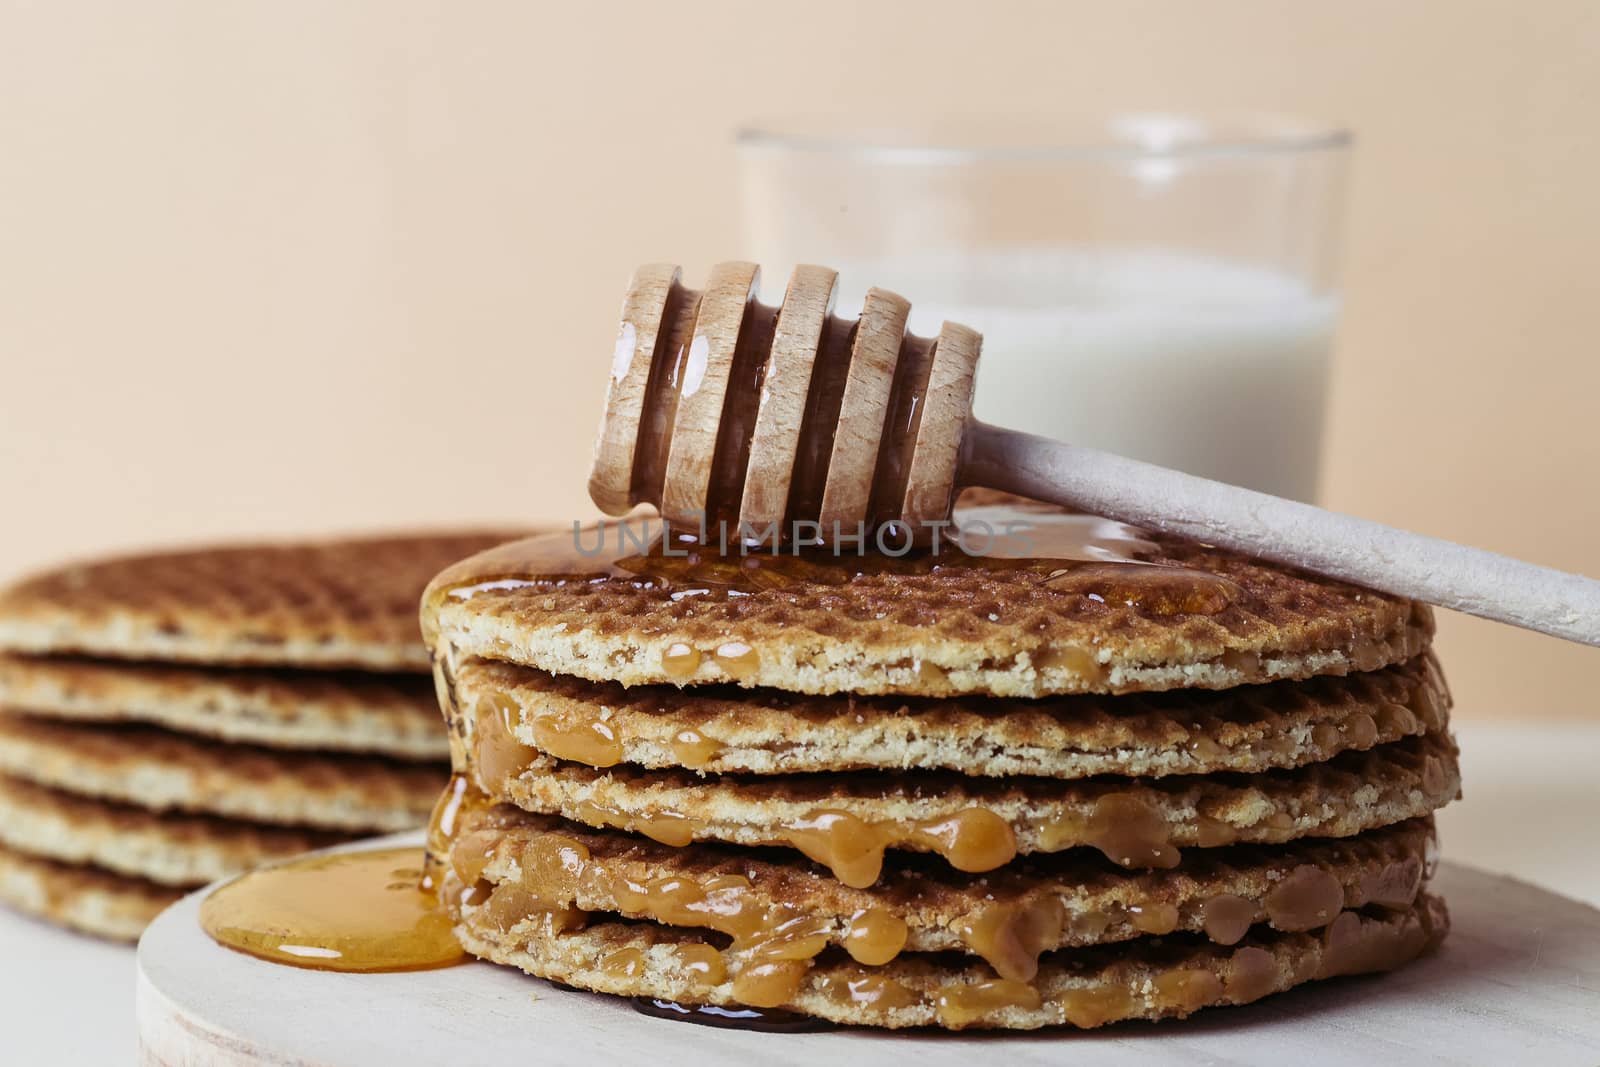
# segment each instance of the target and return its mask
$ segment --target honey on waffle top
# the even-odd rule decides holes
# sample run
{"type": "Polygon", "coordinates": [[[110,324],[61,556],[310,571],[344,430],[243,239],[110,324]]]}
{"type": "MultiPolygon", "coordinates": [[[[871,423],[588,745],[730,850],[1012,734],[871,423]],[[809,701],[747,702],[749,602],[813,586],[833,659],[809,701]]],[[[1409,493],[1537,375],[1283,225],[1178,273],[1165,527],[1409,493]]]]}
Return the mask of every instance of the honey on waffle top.
{"type": "Polygon", "coordinates": [[[558,531],[495,548],[449,568],[431,582],[423,604],[423,630],[431,646],[458,659],[480,656],[592,681],[675,685],[732,684],[802,693],[1016,696],[1226,687],[1280,679],[1374,670],[1410,659],[1426,648],[1434,623],[1427,607],[1094,518],[1010,505],[960,508],[945,544],[898,553],[798,547],[751,551],[667,535],[647,518],[558,531]]]}

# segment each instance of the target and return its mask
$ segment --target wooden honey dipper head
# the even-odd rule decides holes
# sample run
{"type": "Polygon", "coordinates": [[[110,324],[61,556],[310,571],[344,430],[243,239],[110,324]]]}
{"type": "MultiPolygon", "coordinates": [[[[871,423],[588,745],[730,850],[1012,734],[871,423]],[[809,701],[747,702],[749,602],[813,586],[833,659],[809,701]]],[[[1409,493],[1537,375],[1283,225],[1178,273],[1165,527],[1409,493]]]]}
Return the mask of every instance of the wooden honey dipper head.
{"type": "Polygon", "coordinates": [[[957,487],[969,485],[998,489],[1213,544],[1373,588],[1600,646],[1600,582],[1079,446],[983,424],[970,417],[981,338],[973,329],[947,322],[931,340],[907,334],[908,301],[886,290],[869,289],[858,320],[836,316],[837,274],[820,266],[797,267],[777,309],[757,302],[758,267],[735,261],[715,266],[704,290],[686,289],[676,266],[649,265],[636,272],[625,298],[589,490],[597,506],[612,515],[652,503],[671,524],[694,530],[724,523],[727,543],[857,539],[865,529],[900,523],[915,540],[949,518],[957,487]]]}
{"type": "Polygon", "coordinates": [[[954,498],[963,437],[969,422],[981,337],[971,328],[947,322],[934,339],[906,333],[910,303],[892,292],[870,289],[857,320],[836,315],[838,275],[827,267],[796,267],[779,308],[766,307],[756,299],[760,272],[754,264],[735,262],[715,266],[704,290],[687,289],[674,265],[649,265],[637,271],[627,292],[590,484],[591,497],[607,514],[622,514],[641,502],[655,505],[669,522],[692,527],[708,519],[740,523],[745,531],[789,531],[798,523],[816,522],[824,538],[896,521],[915,531],[948,518],[954,498]]]}

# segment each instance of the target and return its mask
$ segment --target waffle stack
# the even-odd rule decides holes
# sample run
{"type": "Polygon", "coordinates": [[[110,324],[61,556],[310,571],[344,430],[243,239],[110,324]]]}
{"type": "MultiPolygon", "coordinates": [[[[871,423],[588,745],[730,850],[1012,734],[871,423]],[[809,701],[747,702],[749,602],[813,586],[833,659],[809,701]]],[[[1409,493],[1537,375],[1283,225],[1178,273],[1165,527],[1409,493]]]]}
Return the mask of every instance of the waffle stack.
{"type": "Polygon", "coordinates": [[[359,836],[421,824],[445,777],[447,748],[415,623],[415,604],[425,583],[440,567],[502,539],[474,534],[235,547],[120,558],[39,574],[0,595],[0,901],[68,927],[115,939],[135,939],[148,921],[188,889],[275,859],[359,836]]]}
{"type": "Polygon", "coordinates": [[[1245,1003],[1315,979],[1395,968],[1439,942],[1449,920],[1426,886],[1436,859],[1432,813],[1459,793],[1458,771],[1427,607],[1100,521],[1017,504],[957,510],[962,530],[1008,528],[1019,535],[916,556],[723,556],[670,543],[595,554],[596,532],[555,534],[495,550],[442,573],[425,596],[423,630],[434,648],[457,772],[430,829],[430,869],[470,953],[542,977],[683,1012],[745,1008],[868,1026],[1023,1029],[1185,1016],[1202,1007],[1245,1003]]]}

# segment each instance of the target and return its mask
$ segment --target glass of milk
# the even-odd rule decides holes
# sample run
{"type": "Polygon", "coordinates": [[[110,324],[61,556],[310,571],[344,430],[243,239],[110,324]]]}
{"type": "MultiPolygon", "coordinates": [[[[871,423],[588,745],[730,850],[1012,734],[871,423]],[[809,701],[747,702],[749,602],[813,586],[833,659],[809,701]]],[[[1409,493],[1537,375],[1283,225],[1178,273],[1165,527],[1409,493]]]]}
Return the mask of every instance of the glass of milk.
{"type": "Polygon", "coordinates": [[[841,271],[839,313],[854,316],[869,285],[892,289],[912,301],[911,331],[931,337],[946,318],[984,333],[975,415],[984,420],[1307,501],[1316,497],[1329,355],[1339,304],[1333,278],[1347,135],[1341,130],[1281,119],[1205,119],[1148,113],[1099,122],[971,122],[911,130],[846,129],[808,122],[746,130],[738,137],[747,257],[763,266],[763,299],[775,304],[794,263],[829,265],[841,271]]]}

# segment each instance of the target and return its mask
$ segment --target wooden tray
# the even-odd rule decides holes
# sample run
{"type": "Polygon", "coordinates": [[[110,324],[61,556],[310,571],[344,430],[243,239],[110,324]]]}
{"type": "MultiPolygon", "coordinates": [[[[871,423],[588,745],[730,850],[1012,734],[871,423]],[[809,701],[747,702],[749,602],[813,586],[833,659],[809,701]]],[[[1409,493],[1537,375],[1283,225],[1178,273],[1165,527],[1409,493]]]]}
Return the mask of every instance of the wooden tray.
{"type": "MultiPolygon", "coordinates": [[[[1317,983],[1249,1006],[1207,1010],[1184,1022],[1127,1024],[1087,1033],[1061,1029],[1017,1036],[847,1030],[792,1034],[723,1030],[642,1016],[620,999],[570,991],[488,963],[405,974],[347,975],[277,966],[218,947],[197,926],[200,892],[179,901],[150,927],[139,945],[137,1008],[142,1063],[169,1065],[262,1063],[338,1065],[567,1063],[709,1067],[850,1062],[854,1067],[937,1065],[1082,1063],[1099,1065],[1219,1063],[1253,1065],[1479,1063],[1600,1064],[1600,910],[1506,877],[1446,863],[1435,881],[1452,910],[1454,927],[1441,952],[1392,975],[1317,983]]],[[[380,839],[354,847],[416,843],[413,833],[380,839]]]]}

